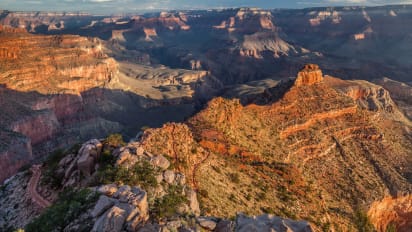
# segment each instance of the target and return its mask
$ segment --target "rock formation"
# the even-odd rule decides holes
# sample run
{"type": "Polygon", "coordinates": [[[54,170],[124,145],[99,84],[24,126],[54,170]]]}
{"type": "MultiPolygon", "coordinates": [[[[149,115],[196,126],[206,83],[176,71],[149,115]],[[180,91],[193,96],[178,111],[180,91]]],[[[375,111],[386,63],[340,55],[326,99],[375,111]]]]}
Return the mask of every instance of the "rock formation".
{"type": "Polygon", "coordinates": [[[107,186],[102,186],[97,190],[103,194],[100,197],[91,213],[94,218],[97,218],[92,230],[92,231],[99,232],[101,231],[110,232],[122,231],[123,228],[127,228],[126,231],[134,231],[147,221],[149,217],[147,194],[145,191],[136,187],[131,187],[126,185],[124,186],[110,186],[114,193],[106,191],[107,186]],[[117,188],[117,192],[113,190],[117,188]]]}
{"type": "Polygon", "coordinates": [[[300,86],[309,85],[313,85],[319,83],[323,81],[323,77],[322,72],[318,65],[314,64],[307,64],[309,65],[305,65],[303,69],[299,72],[295,81],[295,86],[299,87],[300,86]]]}
{"type": "Polygon", "coordinates": [[[371,221],[374,225],[378,232],[382,232],[387,231],[390,229],[400,232],[405,232],[409,231],[412,226],[412,195],[405,195],[407,196],[393,197],[386,197],[380,201],[377,201],[372,204],[368,212],[368,215],[371,221]]]}

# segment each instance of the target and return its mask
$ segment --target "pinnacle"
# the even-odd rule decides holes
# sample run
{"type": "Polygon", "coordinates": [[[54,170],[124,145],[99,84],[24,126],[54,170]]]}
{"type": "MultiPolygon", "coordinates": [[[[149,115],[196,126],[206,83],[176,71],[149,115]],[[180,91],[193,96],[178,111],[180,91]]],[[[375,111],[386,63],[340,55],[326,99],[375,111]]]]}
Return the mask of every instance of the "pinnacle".
{"type": "Polygon", "coordinates": [[[313,85],[314,84],[319,83],[323,81],[323,75],[321,70],[318,65],[314,64],[306,64],[301,70],[298,74],[296,79],[295,82],[295,86],[313,85]]]}

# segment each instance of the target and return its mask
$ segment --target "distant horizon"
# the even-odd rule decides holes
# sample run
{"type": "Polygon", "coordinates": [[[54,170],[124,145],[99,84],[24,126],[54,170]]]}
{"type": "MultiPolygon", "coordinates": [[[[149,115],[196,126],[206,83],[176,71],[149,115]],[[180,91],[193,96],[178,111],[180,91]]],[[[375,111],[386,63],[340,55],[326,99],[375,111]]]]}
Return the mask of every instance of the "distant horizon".
{"type": "Polygon", "coordinates": [[[381,0],[327,0],[309,1],[301,0],[279,1],[268,2],[264,0],[257,0],[253,1],[243,0],[213,0],[206,3],[196,0],[190,2],[187,0],[130,0],[63,0],[56,2],[53,0],[23,0],[19,1],[9,0],[3,0],[0,4],[0,9],[15,12],[58,12],[87,13],[93,15],[108,15],[119,14],[142,13],[149,13],[165,11],[194,10],[213,10],[237,8],[247,7],[248,8],[275,9],[298,9],[332,7],[366,7],[406,5],[412,4],[412,0],[385,1],[381,0]]]}

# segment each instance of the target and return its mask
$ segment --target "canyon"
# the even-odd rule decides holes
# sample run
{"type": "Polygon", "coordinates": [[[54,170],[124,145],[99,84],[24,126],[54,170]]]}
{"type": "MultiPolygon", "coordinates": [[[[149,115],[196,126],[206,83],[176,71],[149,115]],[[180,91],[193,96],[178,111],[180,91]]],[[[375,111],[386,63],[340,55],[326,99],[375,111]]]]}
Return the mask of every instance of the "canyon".
{"type": "Polygon", "coordinates": [[[59,203],[58,194],[71,187],[80,191],[85,189],[102,194],[79,217],[63,227],[68,231],[76,231],[84,224],[90,230],[126,230],[187,229],[200,228],[210,231],[243,231],[263,225],[269,229],[285,228],[294,231],[352,231],[372,225],[378,231],[408,231],[411,217],[412,164],[412,87],[410,55],[412,7],[407,5],[372,7],[323,7],[291,10],[247,8],[212,10],[192,10],[101,16],[78,13],[0,11],[0,181],[5,183],[0,192],[5,208],[0,211],[8,215],[0,220],[0,230],[14,223],[20,227],[25,227],[59,203]],[[153,172],[148,179],[136,181],[119,181],[129,169],[142,164],[141,170],[153,172]],[[161,214],[156,208],[168,202],[171,195],[182,203],[173,216],[158,220],[161,214]],[[129,142],[112,144],[113,133],[120,133],[129,142]],[[52,174],[61,185],[57,187],[47,182],[52,174]],[[62,156],[53,164],[53,154],[59,150],[62,156]],[[41,204],[32,206],[31,199],[41,204]]]}

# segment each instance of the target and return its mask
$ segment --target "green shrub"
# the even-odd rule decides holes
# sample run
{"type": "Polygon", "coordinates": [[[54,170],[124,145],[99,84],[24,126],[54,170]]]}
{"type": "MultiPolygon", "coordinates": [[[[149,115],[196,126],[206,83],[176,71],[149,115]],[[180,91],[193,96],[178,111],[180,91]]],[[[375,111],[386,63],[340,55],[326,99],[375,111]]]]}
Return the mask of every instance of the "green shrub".
{"type": "Polygon", "coordinates": [[[60,161],[65,155],[66,154],[60,149],[55,151],[49,155],[44,163],[46,167],[45,171],[43,171],[42,176],[41,182],[44,184],[50,185],[52,188],[57,189],[61,187],[63,176],[61,175],[57,175],[56,172],[58,168],[58,164],[60,161]]]}
{"type": "Polygon", "coordinates": [[[124,184],[134,186],[138,185],[147,190],[152,187],[157,187],[157,182],[156,175],[158,171],[147,161],[139,161],[129,169],[121,166],[115,167],[109,164],[102,167],[98,172],[98,184],[106,184],[113,183],[124,184]]]}
{"type": "Polygon", "coordinates": [[[123,146],[127,143],[125,143],[121,134],[111,134],[106,138],[104,142],[105,144],[110,146],[111,147],[118,147],[123,146]]]}
{"type": "Polygon", "coordinates": [[[161,198],[156,199],[154,203],[152,211],[154,217],[161,218],[176,216],[177,214],[178,207],[183,204],[189,202],[183,194],[183,190],[181,186],[175,185],[170,185],[167,194],[161,198]]]}
{"type": "Polygon", "coordinates": [[[205,189],[200,189],[199,191],[199,195],[205,198],[208,198],[209,196],[208,191],[205,189]]]}
{"type": "Polygon", "coordinates": [[[108,149],[103,149],[102,153],[101,154],[98,158],[98,162],[99,164],[104,166],[107,165],[112,165],[114,164],[116,159],[112,154],[112,152],[108,149]]]}
{"type": "Polygon", "coordinates": [[[366,213],[363,211],[359,209],[355,211],[355,224],[359,232],[371,232],[375,231],[374,227],[371,223],[366,213]]]}
{"type": "Polygon", "coordinates": [[[396,232],[396,228],[395,224],[391,223],[390,222],[386,228],[386,232],[396,232]]]}
{"type": "MultiPolygon", "coordinates": [[[[94,205],[98,198],[98,195],[94,192],[92,192],[88,189],[82,189],[77,191],[71,190],[67,190],[61,193],[57,202],[50,207],[45,210],[40,216],[36,218],[26,226],[26,231],[29,232],[33,231],[34,232],[62,231],[67,225],[79,217],[83,213],[85,212],[94,205]]],[[[85,228],[88,232],[91,228],[85,228]]]]}
{"type": "Polygon", "coordinates": [[[239,174],[237,173],[230,173],[229,176],[230,180],[234,183],[239,184],[240,182],[239,174]]]}

